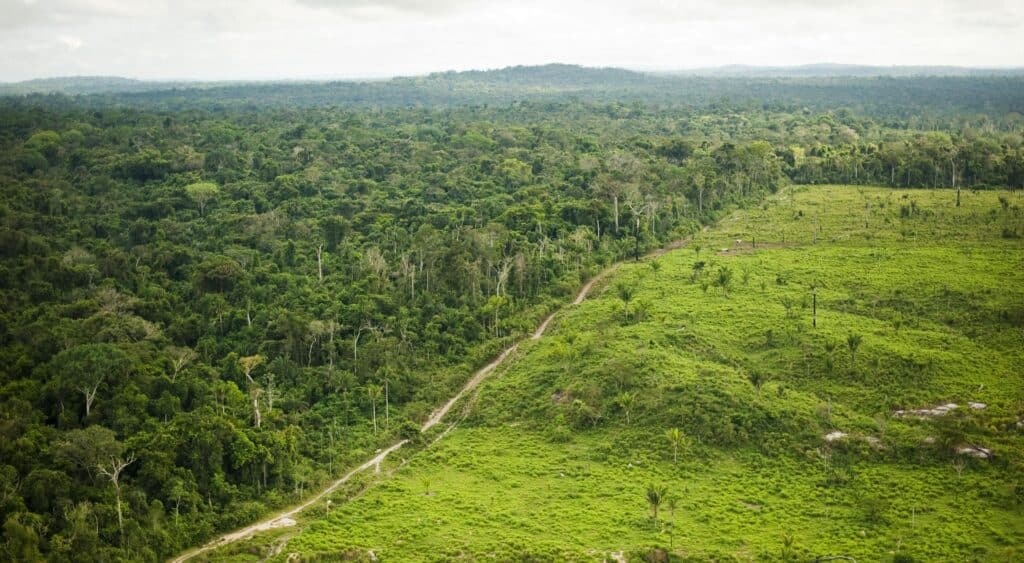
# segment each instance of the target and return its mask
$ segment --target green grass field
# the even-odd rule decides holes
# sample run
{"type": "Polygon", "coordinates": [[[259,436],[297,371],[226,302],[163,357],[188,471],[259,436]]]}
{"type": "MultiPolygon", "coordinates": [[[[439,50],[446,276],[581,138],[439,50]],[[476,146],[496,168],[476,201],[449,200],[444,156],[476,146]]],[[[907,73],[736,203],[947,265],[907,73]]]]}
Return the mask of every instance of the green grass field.
{"type": "Polygon", "coordinates": [[[329,515],[313,510],[298,526],[215,553],[214,559],[284,559],[361,560],[401,561],[470,560],[793,560],[842,555],[861,561],[1020,561],[1024,556],[1024,259],[1022,197],[1006,192],[964,192],[959,209],[952,190],[900,190],[823,186],[787,188],[757,208],[738,212],[697,237],[693,244],[654,260],[621,266],[587,301],[560,314],[544,339],[522,344],[516,357],[484,384],[456,430],[348,502],[339,494],[329,515]],[[949,415],[926,418],[893,416],[896,410],[928,408],[956,402],[949,415]],[[655,521],[645,493],[652,484],[666,491],[655,521]],[[684,434],[676,462],[666,431],[672,427],[684,434]],[[968,446],[988,449],[990,459],[955,453],[968,446]],[[832,431],[846,434],[830,443],[823,437],[832,431]]]}

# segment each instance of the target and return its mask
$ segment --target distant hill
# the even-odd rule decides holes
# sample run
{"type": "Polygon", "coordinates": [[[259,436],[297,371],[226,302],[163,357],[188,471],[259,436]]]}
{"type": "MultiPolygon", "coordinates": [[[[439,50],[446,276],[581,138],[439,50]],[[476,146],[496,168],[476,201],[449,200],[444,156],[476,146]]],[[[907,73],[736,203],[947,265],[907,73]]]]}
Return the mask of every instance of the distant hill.
{"type": "Polygon", "coordinates": [[[56,105],[79,104],[98,107],[119,104],[176,110],[214,105],[237,108],[322,106],[437,107],[504,105],[516,102],[555,103],[639,103],[656,107],[706,107],[710,106],[826,109],[844,108],[861,114],[903,117],[924,112],[932,114],[982,113],[1001,116],[1011,112],[1024,113],[1024,69],[965,69],[954,67],[869,67],[825,64],[800,67],[730,67],[670,73],[641,72],[619,68],[597,68],[563,64],[517,66],[491,70],[453,71],[380,80],[241,82],[150,82],[112,77],[79,77],[47,79],[0,85],[0,96],[7,96],[3,103],[56,105]]]}
{"type": "Polygon", "coordinates": [[[0,83],[0,95],[12,95],[38,93],[60,93],[72,95],[124,92],[137,92],[162,90],[186,84],[187,83],[155,82],[150,82],[120,77],[108,76],[73,76],[36,79],[12,83],[0,83]]]}
{"type": "Polygon", "coordinates": [[[1010,68],[986,68],[947,66],[878,66],[823,63],[795,66],[766,66],[732,65],[667,72],[661,74],[676,75],[746,77],[922,77],[984,76],[1024,76],[1024,67],[1010,68]]]}
{"type": "MultiPolygon", "coordinates": [[[[692,69],[651,72],[612,67],[590,67],[555,63],[536,66],[512,66],[498,69],[436,72],[425,75],[396,77],[389,80],[372,81],[379,83],[395,83],[406,86],[428,86],[442,83],[503,85],[529,89],[586,90],[659,85],[667,78],[692,77],[753,78],[784,77],[795,78],[890,77],[975,77],[1024,76],[1024,68],[984,68],[949,66],[877,66],[822,63],[794,66],[767,66],[733,65],[692,69]]],[[[20,95],[40,93],[57,93],[76,95],[153,92],[157,91],[247,86],[291,86],[365,83],[365,80],[235,81],[146,81],[114,76],[74,76],[45,78],[0,84],[0,95],[20,95]]]]}
{"type": "Polygon", "coordinates": [[[522,86],[561,86],[571,88],[604,87],[611,85],[650,83],[658,78],[650,74],[616,67],[589,67],[556,63],[537,66],[514,66],[490,70],[452,71],[429,74],[421,80],[430,81],[442,81],[451,80],[500,84],[516,84],[522,86]]]}

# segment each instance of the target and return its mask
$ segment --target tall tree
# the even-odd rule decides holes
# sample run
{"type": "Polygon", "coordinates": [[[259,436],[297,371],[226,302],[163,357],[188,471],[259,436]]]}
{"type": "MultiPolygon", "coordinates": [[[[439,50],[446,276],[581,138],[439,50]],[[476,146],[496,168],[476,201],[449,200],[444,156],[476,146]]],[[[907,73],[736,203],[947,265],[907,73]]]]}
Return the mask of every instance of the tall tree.
{"type": "Polygon", "coordinates": [[[109,479],[115,491],[117,518],[118,516],[119,535],[123,543],[124,527],[122,508],[121,481],[121,474],[123,470],[136,461],[135,454],[129,453],[127,457],[113,457],[97,466],[99,473],[109,479]]]}
{"type": "Polygon", "coordinates": [[[678,463],[678,453],[680,449],[688,449],[691,440],[678,428],[674,428],[666,430],[665,435],[666,438],[672,447],[673,453],[673,463],[678,463]]]}

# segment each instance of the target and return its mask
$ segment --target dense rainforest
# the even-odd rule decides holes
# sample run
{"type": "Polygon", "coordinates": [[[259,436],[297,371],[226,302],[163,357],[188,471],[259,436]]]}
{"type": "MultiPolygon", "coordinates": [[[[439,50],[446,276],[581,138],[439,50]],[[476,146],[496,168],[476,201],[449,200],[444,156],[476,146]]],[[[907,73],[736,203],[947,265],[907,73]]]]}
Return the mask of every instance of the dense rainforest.
{"type": "Polygon", "coordinates": [[[790,183],[836,182],[904,187],[1024,188],[1024,90],[1016,77],[760,81],[734,104],[715,91],[743,80],[724,79],[708,89],[707,103],[660,103],[650,78],[619,71],[575,84],[548,67],[351,85],[245,85],[92,96],[36,95],[0,99],[0,511],[3,558],[18,560],[158,560],[299,498],[378,448],[418,433],[418,424],[506,343],[525,333],[599,267],[686,236],[733,208],[750,205],[790,183]]]}

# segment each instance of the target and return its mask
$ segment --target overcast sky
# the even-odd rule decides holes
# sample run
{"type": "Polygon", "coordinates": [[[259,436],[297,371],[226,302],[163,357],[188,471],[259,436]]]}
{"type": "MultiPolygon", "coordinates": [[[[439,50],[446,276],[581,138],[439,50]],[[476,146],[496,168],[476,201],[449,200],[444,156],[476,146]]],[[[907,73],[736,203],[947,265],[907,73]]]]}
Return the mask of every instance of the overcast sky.
{"type": "Polygon", "coordinates": [[[1024,0],[432,0],[0,0],[0,82],[64,75],[115,75],[146,79],[263,79],[372,77],[556,62],[652,69],[678,69],[732,64],[787,65],[821,62],[894,65],[1024,66],[1024,0]]]}

